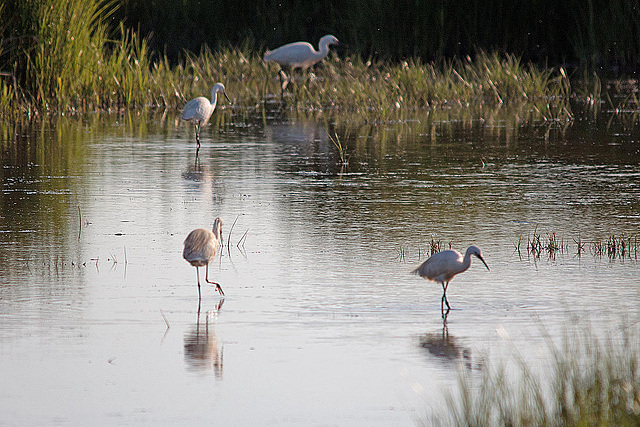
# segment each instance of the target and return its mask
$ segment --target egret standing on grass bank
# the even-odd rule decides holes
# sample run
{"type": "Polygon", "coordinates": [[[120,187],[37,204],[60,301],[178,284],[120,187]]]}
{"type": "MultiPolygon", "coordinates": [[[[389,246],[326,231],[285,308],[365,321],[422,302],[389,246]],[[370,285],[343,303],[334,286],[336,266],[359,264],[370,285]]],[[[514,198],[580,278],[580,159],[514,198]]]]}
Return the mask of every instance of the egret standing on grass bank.
{"type": "Polygon", "coordinates": [[[464,257],[460,252],[453,250],[447,250],[435,253],[416,269],[411,272],[429,280],[441,283],[443,287],[443,296],[441,302],[441,309],[444,314],[443,303],[445,303],[448,310],[451,309],[446,297],[446,292],[449,283],[454,276],[465,271],[470,267],[472,254],[482,261],[488,270],[490,270],[487,264],[484,260],[478,247],[474,246],[470,246],[466,251],[464,257]]]}
{"type": "Polygon", "coordinates": [[[196,141],[197,143],[196,158],[198,154],[200,146],[200,141],[199,137],[201,126],[206,124],[214,111],[216,107],[217,99],[217,93],[221,92],[226,98],[230,102],[229,98],[225,91],[225,86],[221,83],[216,83],[213,87],[211,93],[211,101],[205,97],[199,97],[191,100],[185,105],[182,111],[181,118],[195,124],[196,128],[196,141]]]}
{"type": "MultiPolygon", "coordinates": [[[[283,67],[291,68],[292,72],[296,68],[300,68],[304,70],[324,59],[329,54],[329,46],[339,44],[338,39],[332,35],[324,35],[319,42],[319,49],[317,52],[310,43],[302,42],[289,43],[278,48],[266,52],[263,58],[265,62],[274,62],[283,67]]],[[[283,93],[288,81],[286,74],[281,70],[280,75],[282,89],[283,93]]]]}
{"type": "Polygon", "coordinates": [[[199,301],[201,297],[199,274],[199,267],[206,266],[206,275],[205,279],[207,283],[216,284],[216,289],[223,296],[225,296],[220,284],[208,280],[208,267],[209,261],[215,257],[219,242],[222,242],[222,219],[219,217],[214,220],[213,231],[205,229],[196,229],[190,232],[184,242],[183,258],[196,268],[198,283],[199,301]]]}
{"type": "Polygon", "coordinates": [[[264,61],[269,62],[275,62],[284,67],[288,67],[292,69],[299,68],[304,70],[325,58],[329,52],[329,45],[335,44],[339,44],[338,39],[332,35],[324,35],[319,42],[319,51],[316,51],[310,43],[302,42],[289,43],[273,50],[267,51],[264,56],[264,61]]]}

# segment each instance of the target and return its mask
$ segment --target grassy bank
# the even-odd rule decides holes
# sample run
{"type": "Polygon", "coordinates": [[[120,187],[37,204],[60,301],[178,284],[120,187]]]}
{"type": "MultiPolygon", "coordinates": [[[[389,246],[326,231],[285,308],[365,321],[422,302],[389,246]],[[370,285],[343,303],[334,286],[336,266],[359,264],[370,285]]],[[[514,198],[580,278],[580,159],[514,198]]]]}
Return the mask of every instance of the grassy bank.
{"type": "MultiPolygon", "coordinates": [[[[245,107],[279,102],[280,89],[277,66],[263,63],[260,52],[246,47],[232,47],[186,55],[183,61],[173,67],[165,57],[152,57],[147,41],[134,32],[112,22],[116,4],[111,2],[50,0],[43,2],[22,2],[0,5],[0,18],[5,22],[12,22],[11,32],[4,28],[0,54],[0,115],[10,117],[146,107],[179,108],[190,98],[208,94],[216,81],[224,82],[235,106],[245,107]]],[[[358,113],[373,121],[402,116],[402,112],[428,108],[468,108],[472,106],[520,106],[544,120],[566,120],[571,118],[568,98],[570,87],[567,76],[560,70],[547,70],[524,64],[515,56],[480,52],[472,58],[427,63],[419,60],[409,60],[398,63],[364,61],[358,57],[340,57],[333,55],[311,73],[298,73],[287,89],[286,106],[290,109],[311,111],[328,109],[358,113]]]]}
{"type": "Polygon", "coordinates": [[[549,337],[547,346],[553,362],[548,376],[536,374],[520,356],[516,356],[510,369],[504,366],[497,368],[483,366],[479,378],[472,379],[472,373],[462,372],[456,391],[448,396],[446,409],[429,421],[429,425],[485,426],[489,425],[510,426],[636,426],[640,424],[640,333],[636,324],[622,326],[616,331],[609,331],[603,339],[587,326],[570,326],[561,344],[553,343],[549,337]]]}

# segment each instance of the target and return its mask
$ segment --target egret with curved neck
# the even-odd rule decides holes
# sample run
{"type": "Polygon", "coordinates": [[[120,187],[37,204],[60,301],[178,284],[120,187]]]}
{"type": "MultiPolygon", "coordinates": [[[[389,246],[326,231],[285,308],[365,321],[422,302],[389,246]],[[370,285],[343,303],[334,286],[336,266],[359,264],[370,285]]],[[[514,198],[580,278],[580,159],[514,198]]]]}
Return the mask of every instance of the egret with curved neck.
{"type": "Polygon", "coordinates": [[[481,251],[477,246],[470,246],[466,251],[464,257],[460,252],[453,250],[447,250],[435,253],[416,269],[411,272],[428,280],[441,283],[443,288],[443,295],[441,301],[441,310],[444,316],[444,303],[447,307],[447,313],[450,308],[446,295],[446,291],[450,282],[454,276],[465,271],[470,267],[472,254],[481,260],[488,270],[490,270],[482,256],[481,251]]]}
{"type": "Polygon", "coordinates": [[[300,42],[290,43],[266,52],[263,58],[265,62],[276,62],[282,67],[288,67],[292,69],[299,68],[304,70],[322,60],[328,55],[330,45],[340,44],[338,40],[334,35],[324,35],[319,42],[319,49],[317,52],[309,42],[300,42]]]}
{"type": "MultiPolygon", "coordinates": [[[[263,58],[265,62],[274,62],[278,64],[282,67],[290,68],[292,73],[295,68],[299,68],[305,70],[325,58],[329,53],[329,45],[339,45],[338,39],[332,35],[324,35],[319,42],[319,49],[317,52],[309,42],[300,42],[290,43],[266,52],[263,58]]],[[[289,79],[281,69],[279,74],[281,82],[282,94],[283,94],[289,79]]]]}
{"type": "Polygon", "coordinates": [[[205,282],[217,285],[216,289],[224,297],[224,293],[219,283],[208,280],[208,266],[210,261],[215,257],[219,243],[222,243],[222,226],[223,222],[221,218],[217,217],[214,221],[212,230],[199,228],[190,232],[184,242],[183,258],[188,261],[191,265],[196,267],[198,291],[200,301],[201,297],[199,274],[199,267],[206,266],[206,273],[205,282]]]}
{"type": "Polygon", "coordinates": [[[194,123],[196,130],[196,141],[197,145],[196,154],[197,158],[200,146],[200,140],[199,136],[201,127],[206,124],[216,108],[218,92],[222,93],[230,103],[229,98],[222,83],[216,83],[213,87],[211,93],[211,100],[201,96],[191,100],[184,107],[182,111],[181,118],[194,123]]]}

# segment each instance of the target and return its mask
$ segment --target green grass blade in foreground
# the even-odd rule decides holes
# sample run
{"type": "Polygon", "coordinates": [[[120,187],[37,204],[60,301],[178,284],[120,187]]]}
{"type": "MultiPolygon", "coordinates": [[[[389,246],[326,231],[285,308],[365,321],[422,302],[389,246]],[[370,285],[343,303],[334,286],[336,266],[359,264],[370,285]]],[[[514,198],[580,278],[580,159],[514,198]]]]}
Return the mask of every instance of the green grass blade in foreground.
{"type": "Polygon", "coordinates": [[[547,338],[547,348],[552,360],[552,369],[549,377],[534,375],[523,358],[515,355],[517,370],[509,369],[503,364],[496,368],[484,363],[477,384],[473,382],[473,373],[461,372],[456,390],[446,397],[447,408],[434,416],[431,421],[438,425],[460,425],[473,426],[496,425],[556,425],[561,426],[598,425],[634,426],[640,425],[640,331],[637,323],[625,323],[615,331],[610,331],[601,338],[588,325],[569,326],[560,345],[556,345],[551,339],[547,338]]]}

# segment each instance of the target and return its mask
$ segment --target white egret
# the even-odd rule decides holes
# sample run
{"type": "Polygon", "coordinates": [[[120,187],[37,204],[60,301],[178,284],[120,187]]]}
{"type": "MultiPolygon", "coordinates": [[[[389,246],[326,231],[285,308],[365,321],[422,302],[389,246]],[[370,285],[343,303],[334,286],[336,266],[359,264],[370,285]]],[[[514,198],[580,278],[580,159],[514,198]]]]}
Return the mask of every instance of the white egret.
{"type": "Polygon", "coordinates": [[[324,35],[319,42],[319,51],[316,51],[310,43],[302,42],[289,43],[273,50],[267,51],[264,56],[264,61],[269,62],[275,62],[284,67],[290,67],[291,69],[300,68],[304,70],[325,58],[329,52],[329,45],[339,44],[338,39],[332,35],[324,35]]]}
{"type": "MultiPolygon", "coordinates": [[[[329,54],[329,45],[336,45],[340,43],[334,35],[324,35],[319,42],[319,49],[317,52],[310,43],[304,42],[296,42],[287,44],[273,50],[269,50],[265,53],[263,58],[265,62],[274,62],[283,67],[291,68],[292,72],[296,68],[300,68],[304,70],[322,60],[329,54]]],[[[281,70],[280,72],[281,86],[283,93],[289,81],[285,73],[281,70]]]]}
{"type": "Polygon", "coordinates": [[[429,280],[441,283],[443,287],[443,296],[441,302],[441,309],[444,314],[443,303],[446,303],[448,311],[450,307],[446,297],[446,292],[449,283],[454,276],[465,271],[470,267],[472,254],[482,261],[488,270],[490,270],[482,256],[479,248],[475,246],[470,246],[466,251],[464,257],[460,252],[453,250],[447,250],[435,253],[416,269],[411,272],[429,280]]]}
{"type": "Polygon", "coordinates": [[[199,137],[201,126],[206,124],[214,111],[217,103],[217,95],[220,91],[226,98],[230,102],[229,98],[222,83],[216,83],[213,87],[211,93],[211,101],[205,97],[198,97],[188,102],[184,107],[182,111],[181,118],[195,124],[196,128],[196,138],[197,146],[196,155],[197,157],[200,146],[200,141],[199,137]]]}
{"type": "Polygon", "coordinates": [[[199,274],[199,267],[206,266],[206,275],[205,279],[207,283],[215,284],[217,289],[223,297],[224,293],[219,283],[208,280],[208,266],[210,261],[215,257],[219,242],[222,242],[222,219],[219,217],[214,220],[213,231],[201,228],[191,231],[184,242],[183,256],[191,265],[196,267],[199,298],[200,300],[201,296],[199,274]]]}

